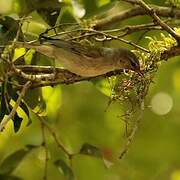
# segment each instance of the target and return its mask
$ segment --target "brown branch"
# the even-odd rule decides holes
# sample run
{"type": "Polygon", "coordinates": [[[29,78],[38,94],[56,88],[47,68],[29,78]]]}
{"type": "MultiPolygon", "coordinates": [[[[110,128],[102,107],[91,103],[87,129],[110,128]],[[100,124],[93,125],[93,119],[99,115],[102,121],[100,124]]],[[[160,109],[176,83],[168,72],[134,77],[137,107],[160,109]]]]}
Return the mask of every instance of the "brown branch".
{"type": "Polygon", "coordinates": [[[65,73],[65,71],[68,71],[60,67],[46,66],[30,65],[18,65],[14,66],[18,69],[19,69],[24,72],[29,73],[48,73],[46,74],[55,73],[53,72],[58,73],[65,73]]]}
{"type": "Polygon", "coordinates": [[[43,179],[46,180],[47,180],[47,176],[48,164],[49,159],[48,154],[48,150],[46,138],[45,130],[45,126],[40,120],[41,125],[42,139],[42,146],[44,147],[45,155],[45,161],[44,170],[44,174],[43,179]]]}
{"type": "MultiPolygon", "coordinates": [[[[133,17],[145,15],[147,14],[146,10],[141,7],[136,7],[129,9],[104,18],[97,20],[96,25],[93,27],[96,29],[101,29],[109,25],[114,25],[112,24],[118,23],[122,21],[133,17]]],[[[159,16],[160,16],[168,18],[174,18],[179,19],[180,17],[180,9],[175,9],[168,7],[158,6],[154,6],[153,4],[152,10],[159,16]]]]}
{"type": "Polygon", "coordinates": [[[54,139],[54,140],[59,148],[67,155],[69,159],[71,159],[73,155],[73,154],[70,153],[64,146],[57,136],[55,132],[51,127],[43,118],[43,117],[38,116],[38,118],[43,125],[43,126],[47,128],[47,129],[51,134],[54,139]]]}
{"type": "Polygon", "coordinates": [[[145,48],[140,46],[130,41],[120,38],[117,36],[112,35],[104,32],[102,31],[98,31],[91,29],[87,29],[87,33],[89,30],[89,32],[98,33],[96,34],[102,35],[106,37],[108,37],[112,39],[121,41],[122,42],[130,45],[136,48],[146,52],[150,52],[145,48]]]}
{"type": "MultiPolygon", "coordinates": [[[[55,72],[56,76],[56,78],[52,77],[53,78],[42,82],[40,81],[32,82],[31,88],[34,88],[46,86],[51,86],[59,84],[71,84],[82,81],[88,81],[101,77],[109,77],[114,75],[118,75],[123,73],[123,70],[117,70],[109,72],[108,73],[93,77],[83,77],[75,74],[65,69],[59,68],[57,67],[55,68],[51,66],[45,66],[27,65],[17,65],[15,67],[23,72],[28,73],[45,73],[50,74],[53,72],[55,72]]],[[[22,77],[23,79],[23,76],[22,77]]]]}
{"type": "MultiPolygon", "coordinates": [[[[56,79],[51,79],[50,81],[38,82],[33,82],[33,85],[32,83],[31,88],[34,88],[47,86],[51,86],[59,84],[72,84],[77,82],[86,81],[90,81],[90,80],[102,77],[102,78],[106,77],[110,77],[115,75],[119,75],[123,73],[123,70],[118,70],[110,72],[107,73],[99,76],[91,77],[82,77],[75,74],[65,69],[60,68],[56,68],[49,66],[42,66],[24,65],[23,65],[16,66],[16,67],[27,73],[51,73],[54,71],[56,74],[56,79]]],[[[160,59],[162,60],[166,60],[173,57],[178,56],[180,55],[180,47],[176,46],[174,47],[173,47],[168,50],[164,51],[161,55],[160,59]]]]}
{"type": "MultiPolygon", "coordinates": [[[[110,33],[119,32],[123,32],[123,34],[119,35],[116,36],[119,37],[123,37],[130,34],[141,31],[145,31],[160,30],[164,30],[159,26],[155,25],[154,23],[149,23],[145,24],[133,25],[128,25],[124,27],[116,29],[105,30],[101,32],[106,33],[110,33]]],[[[94,32],[89,32],[91,33],[88,33],[81,35],[73,37],[68,39],[70,41],[82,39],[88,37],[96,36],[98,34],[94,32]]]]}
{"type": "Polygon", "coordinates": [[[142,24],[138,25],[126,26],[118,30],[125,33],[121,34],[123,35],[118,35],[118,37],[122,37],[136,32],[143,31],[149,31],[147,32],[154,30],[164,30],[159,26],[154,25],[154,23],[149,23],[147,24],[142,24]]]}
{"type": "Polygon", "coordinates": [[[119,75],[123,73],[123,70],[118,70],[106,73],[106,74],[101,75],[93,77],[85,77],[79,76],[70,72],[71,71],[65,70],[64,71],[64,72],[57,74],[56,79],[50,81],[42,82],[36,82],[32,84],[31,88],[34,88],[48,86],[53,86],[59,84],[64,84],[68,85],[69,84],[73,84],[77,82],[85,81],[89,81],[97,78],[104,77],[110,77],[115,75],[119,75]]]}
{"type": "Polygon", "coordinates": [[[140,113],[136,120],[133,128],[132,129],[130,134],[127,139],[127,142],[124,147],[121,153],[120,154],[119,159],[122,159],[127,153],[129,149],[129,148],[133,141],[137,131],[139,127],[139,125],[142,119],[142,117],[144,110],[144,101],[141,102],[141,108],[140,106],[141,110],[140,108],[140,113]]]}
{"type": "Polygon", "coordinates": [[[175,46],[171,48],[170,49],[165,51],[161,54],[161,58],[159,59],[163,60],[166,60],[173,57],[178,56],[180,55],[180,47],[179,46],[175,46]]]}
{"type": "MultiPolygon", "coordinates": [[[[55,34],[58,35],[62,35],[62,33],[65,34],[69,34],[73,32],[79,32],[80,30],[81,34],[83,32],[89,33],[92,35],[90,36],[95,35],[101,35],[107,37],[105,38],[110,38],[112,41],[112,39],[120,41],[126,44],[128,44],[143,51],[148,52],[148,50],[132,42],[121,38],[117,36],[116,36],[106,33],[106,31],[98,31],[94,29],[86,28],[82,28],[74,30],[70,31],[62,32],[55,34]]],[[[68,41],[70,41],[74,40],[74,38],[69,38],[68,41]]],[[[28,42],[31,43],[36,42],[34,41],[30,41],[32,42],[28,42]]],[[[50,37],[55,36],[53,35],[51,36],[47,36],[50,37]]],[[[80,37],[76,37],[76,39],[78,38],[80,37]]]]}
{"type": "Polygon", "coordinates": [[[142,0],[124,0],[122,1],[131,2],[138,5],[144,9],[148,15],[150,15],[158,25],[159,25],[170,34],[177,40],[178,44],[180,44],[180,38],[179,34],[174,31],[173,29],[160,19],[158,15],[156,13],[154,9],[150,7],[142,0]]]}
{"type": "MultiPolygon", "coordinates": [[[[54,76],[50,76],[53,77],[48,79],[50,80],[42,81],[37,81],[32,83],[31,88],[34,88],[47,86],[51,86],[59,84],[72,84],[77,82],[86,81],[90,81],[90,80],[102,77],[102,78],[106,77],[110,77],[115,75],[119,75],[123,73],[123,70],[118,70],[110,72],[107,73],[99,76],[91,77],[83,77],[75,74],[65,69],[59,68],[57,67],[55,68],[51,66],[45,66],[27,65],[17,65],[15,67],[25,73],[46,73],[52,75],[53,71],[56,75],[54,79],[54,76]]],[[[176,46],[174,47],[173,47],[168,50],[164,51],[161,55],[160,59],[162,60],[166,60],[173,57],[178,56],[180,55],[180,47],[176,46]]],[[[21,88],[20,86],[19,88],[21,88]]]]}
{"type": "Polygon", "coordinates": [[[51,80],[56,78],[56,74],[55,73],[47,74],[34,74],[36,75],[32,74],[28,74],[24,72],[20,69],[16,68],[16,65],[15,67],[13,63],[12,65],[12,71],[8,72],[9,77],[10,76],[15,75],[17,75],[27,80],[32,81],[36,81],[38,82],[44,80],[46,81],[51,80]]]}
{"type": "Polygon", "coordinates": [[[0,125],[0,132],[4,129],[6,125],[9,121],[10,120],[13,118],[16,112],[18,107],[19,107],[20,104],[22,99],[24,96],[26,92],[29,88],[31,86],[31,82],[29,80],[23,87],[21,92],[14,106],[9,115],[5,117],[3,121],[0,125]]]}

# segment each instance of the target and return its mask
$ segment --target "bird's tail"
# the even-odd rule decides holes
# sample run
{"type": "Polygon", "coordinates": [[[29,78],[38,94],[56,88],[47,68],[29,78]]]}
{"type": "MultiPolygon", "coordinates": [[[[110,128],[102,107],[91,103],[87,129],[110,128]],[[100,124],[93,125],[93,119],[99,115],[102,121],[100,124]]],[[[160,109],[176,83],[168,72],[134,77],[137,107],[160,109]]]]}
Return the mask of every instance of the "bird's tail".
{"type": "Polygon", "coordinates": [[[15,42],[15,47],[18,48],[23,48],[34,49],[38,52],[47,56],[51,58],[54,58],[53,50],[53,46],[49,45],[41,44],[38,42],[31,42],[33,43],[27,42],[15,42]]]}

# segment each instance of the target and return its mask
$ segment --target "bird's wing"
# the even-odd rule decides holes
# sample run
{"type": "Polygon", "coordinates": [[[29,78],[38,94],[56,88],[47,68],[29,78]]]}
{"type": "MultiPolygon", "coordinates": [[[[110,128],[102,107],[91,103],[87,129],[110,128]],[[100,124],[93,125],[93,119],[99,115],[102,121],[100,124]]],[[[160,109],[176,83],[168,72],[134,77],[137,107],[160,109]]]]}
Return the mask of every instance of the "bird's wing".
{"type": "Polygon", "coordinates": [[[61,40],[57,39],[59,40],[53,39],[47,39],[42,43],[45,44],[50,44],[63,49],[79,55],[88,57],[97,58],[102,57],[102,53],[103,49],[101,48],[91,46],[83,45],[79,44],[81,43],[72,42],[68,42],[61,40]]]}

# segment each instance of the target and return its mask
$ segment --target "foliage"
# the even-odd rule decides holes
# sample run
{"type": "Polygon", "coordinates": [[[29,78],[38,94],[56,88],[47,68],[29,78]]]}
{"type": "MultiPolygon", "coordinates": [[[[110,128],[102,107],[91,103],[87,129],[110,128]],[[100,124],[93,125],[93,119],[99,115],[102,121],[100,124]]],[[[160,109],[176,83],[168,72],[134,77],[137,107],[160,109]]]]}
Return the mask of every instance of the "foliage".
{"type": "Polygon", "coordinates": [[[167,0],[166,3],[171,6],[179,8],[180,6],[180,1],[178,0],[167,0]]]}
{"type": "MultiPolygon", "coordinates": [[[[126,5],[121,5],[121,2],[110,0],[95,0],[91,1],[87,0],[77,1],[72,0],[54,1],[45,0],[42,4],[40,0],[32,1],[18,0],[12,2],[12,7],[11,12],[5,13],[0,16],[0,36],[1,44],[6,47],[1,49],[0,68],[0,118],[2,134],[12,133],[11,128],[2,125],[4,121],[13,110],[17,103],[18,98],[21,97],[20,101],[14,115],[11,118],[14,130],[13,137],[20,138],[20,142],[17,143],[17,147],[25,145],[29,140],[38,145],[27,146],[18,150],[14,149],[15,152],[9,155],[1,162],[0,169],[0,179],[23,179],[18,174],[18,168],[22,161],[26,162],[25,156],[30,153],[33,148],[40,152],[38,156],[31,158],[26,168],[29,174],[29,163],[34,172],[33,163],[43,155],[44,179],[48,177],[47,172],[51,170],[56,173],[55,178],[71,180],[78,178],[83,180],[95,179],[147,179],[153,177],[154,168],[149,165],[157,162],[156,168],[164,168],[163,163],[166,159],[166,154],[160,159],[157,150],[150,149],[161,143],[163,147],[168,144],[164,141],[167,137],[160,129],[154,126],[159,126],[153,119],[159,119],[147,110],[149,114],[145,114],[145,118],[151,130],[144,128],[137,139],[137,143],[132,151],[127,162],[128,169],[125,164],[116,165],[117,159],[122,157],[126,154],[138,128],[139,123],[142,118],[142,113],[149,103],[147,96],[152,91],[149,91],[162,64],[161,55],[165,52],[178,45],[176,40],[170,35],[164,32],[157,31],[156,34],[150,34],[146,35],[147,32],[155,29],[145,30],[141,33],[132,30],[137,27],[130,24],[137,23],[146,22],[148,27],[154,27],[158,24],[151,26],[151,21],[144,19],[134,22],[128,21],[127,26],[123,24],[111,25],[103,30],[96,28],[97,23],[110,15],[126,9],[126,5]],[[16,48],[15,45],[16,41],[24,41],[37,40],[41,41],[49,37],[53,37],[59,39],[64,39],[90,45],[119,47],[120,46],[131,45],[140,62],[141,68],[141,74],[131,71],[126,71],[106,77],[97,77],[91,80],[93,86],[82,84],[63,86],[39,87],[45,83],[53,80],[42,79],[38,82],[36,78],[42,73],[35,74],[32,72],[17,71],[14,67],[24,65],[32,65],[55,66],[51,59],[39,54],[32,49],[16,48]],[[22,93],[23,88],[30,79],[34,83],[41,83],[37,89],[30,89],[26,92],[22,93]],[[157,131],[162,133],[160,141],[156,141],[157,131]],[[147,142],[146,138],[151,140],[149,148],[145,149],[147,142]],[[149,157],[144,158],[143,155],[150,152],[149,157]],[[56,150],[54,144],[58,145],[59,151],[56,150]],[[46,164],[54,164],[56,168],[52,167],[46,164]],[[145,146],[140,149],[144,152],[139,153],[140,146],[145,146]],[[137,174],[132,175],[137,168],[137,174]],[[39,150],[42,145],[43,153],[39,150]],[[114,117],[114,114],[118,114],[118,118],[114,117]],[[148,134],[150,130],[155,132],[153,133],[148,134]],[[124,120],[125,125],[119,121],[124,120]],[[121,146],[122,152],[118,153],[121,146]],[[57,174],[56,167],[59,171],[57,174]],[[10,46],[6,45],[10,42],[10,46]],[[149,163],[147,167],[145,163],[149,163]]],[[[168,4],[179,8],[179,1],[175,1],[167,0],[168,4]]],[[[161,81],[165,80],[165,87],[167,86],[168,76],[164,73],[161,81]]],[[[180,29],[178,26],[173,29],[180,35],[180,29]]],[[[170,180],[178,180],[173,174],[170,180]]],[[[176,76],[176,86],[180,82],[176,76]]],[[[165,129],[167,125],[163,125],[165,133],[169,126],[165,129]]],[[[173,169],[172,174],[180,171],[173,169]]],[[[27,176],[23,171],[22,177],[27,176]]],[[[13,140],[9,139],[10,143],[10,147],[13,140]]],[[[176,134],[171,137],[176,139],[176,134]]],[[[36,173],[31,174],[32,178],[36,173]]],[[[175,94],[175,98],[180,96],[175,94]]],[[[166,172],[160,177],[164,177],[166,172]]],[[[169,154],[173,153],[172,149],[169,154]]],[[[56,72],[54,68],[52,72],[56,72]]],[[[161,89],[161,85],[157,85],[161,89]]],[[[176,128],[176,124],[172,127],[176,128]]],[[[176,157],[172,160],[176,161],[176,157]]],[[[178,130],[172,133],[179,132],[178,130]]]]}

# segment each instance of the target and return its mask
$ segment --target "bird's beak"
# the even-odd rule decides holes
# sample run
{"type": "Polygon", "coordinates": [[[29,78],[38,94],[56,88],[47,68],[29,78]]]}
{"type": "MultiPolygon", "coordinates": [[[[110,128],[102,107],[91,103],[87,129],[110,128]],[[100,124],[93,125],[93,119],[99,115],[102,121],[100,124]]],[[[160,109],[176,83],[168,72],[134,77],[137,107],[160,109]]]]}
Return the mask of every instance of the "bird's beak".
{"type": "Polygon", "coordinates": [[[145,76],[143,75],[141,69],[140,71],[140,67],[136,67],[134,70],[137,74],[138,72],[138,76],[139,74],[142,78],[143,77],[145,76]]]}

